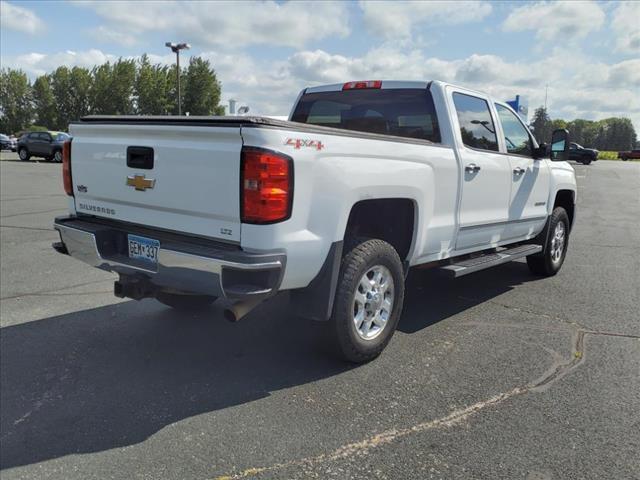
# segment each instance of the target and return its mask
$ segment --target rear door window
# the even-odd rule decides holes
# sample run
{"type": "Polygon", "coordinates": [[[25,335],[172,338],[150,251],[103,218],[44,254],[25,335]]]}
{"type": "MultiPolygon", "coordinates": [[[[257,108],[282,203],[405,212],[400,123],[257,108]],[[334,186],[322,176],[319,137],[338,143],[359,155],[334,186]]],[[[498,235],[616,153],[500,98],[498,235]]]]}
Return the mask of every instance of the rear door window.
{"type": "Polygon", "coordinates": [[[355,89],[353,90],[311,93],[304,94],[300,99],[292,116],[292,121],[336,128],[427,140],[438,143],[441,141],[439,127],[431,93],[426,89],[355,89]]]}
{"type": "Polygon", "coordinates": [[[499,151],[495,126],[486,100],[470,95],[454,92],[453,99],[456,110],[463,142],[467,146],[478,149],[494,151],[499,151]]]}

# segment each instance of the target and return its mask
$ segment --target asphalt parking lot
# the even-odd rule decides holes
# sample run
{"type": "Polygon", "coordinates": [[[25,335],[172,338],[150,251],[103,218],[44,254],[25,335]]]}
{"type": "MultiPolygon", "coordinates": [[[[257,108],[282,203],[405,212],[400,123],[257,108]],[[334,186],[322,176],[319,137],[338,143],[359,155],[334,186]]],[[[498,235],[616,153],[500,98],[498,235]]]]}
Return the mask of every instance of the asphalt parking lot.
{"type": "Polygon", "coordinates": [[[429,479],[640,479],[640,163],[602,162],[576,168],[579,186],[578,216],[565,265],[556,278],[533,278],[522,261],[446,282],[427,271],[411,272],[400,328],[381,357],[368,365],[353,367],[328,358],[323,342],[324,324],[302,321],[288,314],[286,298],[277,298],[235,325],[224,321],[219,306],[198,314],[179,314],[152,300],[124,301],[112,297],[113,276],[54,252],[49,245],[58,238],[51,226],[54,217],[65,212],[67,197],[62,193],[60,164],[1,161],[1,197],[0,464],[2,479],[223,479],[244,478],[429,479]]]}

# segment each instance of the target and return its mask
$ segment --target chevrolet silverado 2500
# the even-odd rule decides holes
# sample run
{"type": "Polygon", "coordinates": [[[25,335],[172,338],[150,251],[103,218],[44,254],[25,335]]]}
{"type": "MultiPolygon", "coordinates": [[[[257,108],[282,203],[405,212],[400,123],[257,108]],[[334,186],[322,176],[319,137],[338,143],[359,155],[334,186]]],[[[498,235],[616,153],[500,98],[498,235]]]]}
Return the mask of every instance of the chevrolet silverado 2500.
{"type": "Polygon", "coordinates": [[[357,362],[372,360],[387,345],[398,323],[403,304],[405,275],[411,266],[430,266],[453,278],[524,257],[534,275],[555,275],[563,264],[575,215],[576,189],[574,169],[565,161],[569,142],[566,130],[554,131],[550,157],[508,105],[485,94],[441,82],[366,81],[307,88],[301,92],[287,121],[255,117],[160,117],[88,116],[69,127],[74,140],[64,145],[63,177],[70,213],[54,221],[61,238],[55,249],[96,267],[119,274],[114,294],[138,300],[149,296],[178,309],[206,305],[218,298],[225,304],[225,316],[235,321],[267,298],[286,290],[297,312],[306,317],[329,322],[336,347],[344,358],[357,362]]]}

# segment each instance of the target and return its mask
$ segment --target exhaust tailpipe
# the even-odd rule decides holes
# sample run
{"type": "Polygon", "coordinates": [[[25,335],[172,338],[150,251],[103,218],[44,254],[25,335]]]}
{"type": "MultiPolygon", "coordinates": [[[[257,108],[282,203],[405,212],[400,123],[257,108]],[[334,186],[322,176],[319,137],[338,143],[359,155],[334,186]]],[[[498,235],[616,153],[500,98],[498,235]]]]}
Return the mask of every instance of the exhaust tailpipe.
{"type": "Polygon", "coordinates": [[[264,298],[251,298],[247,300],[241,300],[233,301],[229,302],[225,305],[223,314],[224,318],[231,322],[236,322],[252,311],[252,310],[264,300],[264,298]]]}

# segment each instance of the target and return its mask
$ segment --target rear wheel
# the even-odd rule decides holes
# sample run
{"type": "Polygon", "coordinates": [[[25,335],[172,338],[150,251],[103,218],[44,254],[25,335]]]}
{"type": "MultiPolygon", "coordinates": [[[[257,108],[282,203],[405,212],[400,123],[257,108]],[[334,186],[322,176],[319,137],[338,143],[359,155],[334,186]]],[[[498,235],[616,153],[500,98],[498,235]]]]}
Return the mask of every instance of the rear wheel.
{"type": "Polygon", "coordinates": [[[404,278],[402,264],[397,252],[390,244],[378,239],[360,239],[351,250],[347,252],[342,261],[332,316],[330,320],[333,332],[333,339],[341,357],[349,361],[359,363],[370,361],[378,356],[389,342],[395,331],[401,314],[404,296],[404,278]]]}
{"type": "Polygon", "coordinates": [[[542,253],[529,256],[526,259],[531,272],[537,275],[548,276],[553,276],[560,270],[565,258],[568,245],[570,224],[568,216],[564,208],[556,206],[549,220],[549,228],[547,237],[545,247],[542,253]]]}
{"type": "Polygon", "coordinates": [[[207,307],[215,301],[217,297],[211,296],[201,295],[179,294],[163,292],[158,292],[156,296],[157,300],[162,303],[177,310],[190,311],[200,310],[207,307]]]}
{"type": "Polygon", "coordinates": [[[28,161],[30,159],[30,155],[27,149],[23,147],[18,150],[18,153],[20,160],[24,161],[28,161]]]}

